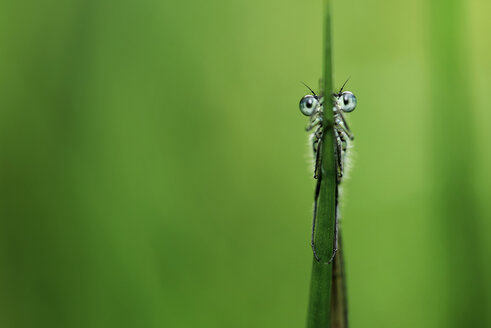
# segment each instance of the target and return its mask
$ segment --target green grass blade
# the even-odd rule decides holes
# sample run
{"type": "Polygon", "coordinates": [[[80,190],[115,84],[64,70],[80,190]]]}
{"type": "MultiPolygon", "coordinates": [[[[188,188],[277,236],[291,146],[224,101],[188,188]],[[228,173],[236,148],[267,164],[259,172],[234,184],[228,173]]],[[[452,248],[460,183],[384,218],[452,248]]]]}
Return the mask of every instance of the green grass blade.
{"type": "Polygon", "coordinates": [[[431,68],[432,75],[431,92],[433,108],[430,113],[432,133],[431,137],[433,168],[432,173],[436,182],[436,204],[438,209],[436,218],[439,222],[439,232],[443,241],[444,259],[447,266],[441,269],[445,274],[446,305],[445,327],[484,327],[487,313],[485,289],[483,288],[489,279],[484,272],[484,263],[480,262],[487,257],[483,252],[483,242],[480,237],[480,220],[473,176],[475,169],[477,142],[473,123],[476,103],[470,91],[473,82],[469,77],[469,51],[467,37],[468,20],[466,11],[468,4],[465,0],[435,0],[428,3],[430,12],[431,68]]]}
{"type": "Polygon", "coordinates": [[[323,89],[325,97],[324,126],[325,132],[323,136],[322,148],[322,183],[319,198],[316,229],[315,237],[317,253],[321,259],[320,263],[313,259],[307,327],[312,328],[325,328],[330,326],[331,316],[330,309],[332,274],[333,265],[327,263],[331,256],[333,249],[335,219],[336,209],[336,191],[337,187],[335,153],[334,154],[335,140],[332,123],[333,121],[333,114],[330,108],[331,95],[333,91],[332,75],[331,48],[331,43],[330,0],[325,0],[324,7],[324,56],[323,89]]]}

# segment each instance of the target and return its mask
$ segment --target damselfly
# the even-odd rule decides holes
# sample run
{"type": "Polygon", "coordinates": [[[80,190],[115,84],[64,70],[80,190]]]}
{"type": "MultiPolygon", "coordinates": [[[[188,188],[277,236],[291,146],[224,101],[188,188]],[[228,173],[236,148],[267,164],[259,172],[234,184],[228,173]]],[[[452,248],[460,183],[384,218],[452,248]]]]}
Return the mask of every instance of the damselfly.
{"type": "MultiPolygon", "coordinates": [[[[313,220],[312,224],[311,243],[313,254],[316,260],[320,261],[315,248],[315,230],[318,196],[319,196],[322,176],[320,172],[322,163],[322,137],[325,132],[323,123],[324,103],[324,96],[316,94],[311,88],[304,84],[313,93],[306,95],[300,100],[300,111],[310,118],[305,131],[310,131],[316,128],[312,134],[312,146],[315,159],[314,170],[314,179],[317,179],[314,199],[313,220]]],[[[332,101],[327,105],[332,106],[334,120],[333,125],[337,148],[335,152],[337,167],[337,183],[340,184],[344,171],[344,161],[348,147],[349,140],[353,140],[354,137],[343,115],[343,112],[351,112],[356,108],[357,100],[353,93],[349,91],[343,91],[346,81],[341,88],[339,92],[332,95],[332,101]]],[[[332,255],[328,262],[331,263],[335,256],[338,249],[338,212],[336,208],[334,246],[332,255]]],[[[338,202],[336,197],[336,207],[338,202]]]]}

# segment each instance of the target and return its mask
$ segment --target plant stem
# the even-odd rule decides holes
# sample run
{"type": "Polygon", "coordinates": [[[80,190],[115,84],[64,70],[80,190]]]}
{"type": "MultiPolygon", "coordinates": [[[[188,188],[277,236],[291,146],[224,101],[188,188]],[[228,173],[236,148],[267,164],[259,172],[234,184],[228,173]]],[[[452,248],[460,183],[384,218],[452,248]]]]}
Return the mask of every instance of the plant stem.
{"type": "Polygon", "coordinates": [[[333,126],[333,113],[331,109],[331,96],[333,92],[331,52],[331,41],[330,0],[324,0],[324,56],[323,93],[325,98],[324,103],[324,132],[322,142],[322,161],[321,172],[322,180],[318,204],[316,230],[315,234],[316,250],[322,261],[313,260],[307,328],[325,328],[330,326],[331,316],[330,309],[332,274],[333,265],[327,263],[331,256],[333,251],[336,205],[337,177],[335,155],[335,140],[333,126]]]}

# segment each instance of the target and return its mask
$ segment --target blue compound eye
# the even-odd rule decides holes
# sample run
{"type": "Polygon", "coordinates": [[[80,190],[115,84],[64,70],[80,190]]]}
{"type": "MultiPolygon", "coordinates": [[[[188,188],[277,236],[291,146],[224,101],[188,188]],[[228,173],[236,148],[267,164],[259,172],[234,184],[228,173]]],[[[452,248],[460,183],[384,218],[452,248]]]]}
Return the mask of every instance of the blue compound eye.
{"type": "Polygon", "coordinates": [[[351,112],[356,108],[357,102],[356,98],[352,92],[348,91],[344,91],[339,97],[337,101],[338,106],[342,111],[347,112],[351,112]]]}
{"type": "Polygon", "coordinates": [[[299,105],[300,109],[301,112],[306,116],[311,116],[318,105],[319,103],[316,97],[312,95],[305,95],[301,100],[299,105]]]}

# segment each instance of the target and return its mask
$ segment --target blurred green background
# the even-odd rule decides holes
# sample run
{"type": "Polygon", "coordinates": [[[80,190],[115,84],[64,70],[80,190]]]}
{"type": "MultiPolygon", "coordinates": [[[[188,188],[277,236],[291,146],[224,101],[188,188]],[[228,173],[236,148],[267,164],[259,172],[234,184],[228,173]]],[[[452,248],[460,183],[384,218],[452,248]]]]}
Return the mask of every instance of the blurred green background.
{"type": "MultiPolygon", "coordinates": [[[[305,326],[312,255],[309,245],[313,188],[304,118],[298,111],[298,100],[308,91],[298,81],[317,87],[322,67],[322,1],[282,1],[140,1],[0,1],[0,327],[301,327],[305,326]]],[[[490,197],[491,193],[491,114],[487,97],[491,82],[490,1],[478,0],[390,1],[337,0],[333,2],[333,59],[335,86],[339,86],[351,75],[348,88],[358,96],[359,108],[348,117],[356,137],[353,168],[342,189],[343,227],[352,327],[491,327],[490,197]]]]}

